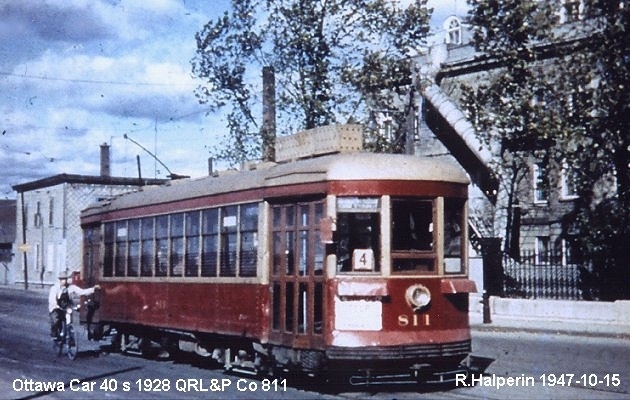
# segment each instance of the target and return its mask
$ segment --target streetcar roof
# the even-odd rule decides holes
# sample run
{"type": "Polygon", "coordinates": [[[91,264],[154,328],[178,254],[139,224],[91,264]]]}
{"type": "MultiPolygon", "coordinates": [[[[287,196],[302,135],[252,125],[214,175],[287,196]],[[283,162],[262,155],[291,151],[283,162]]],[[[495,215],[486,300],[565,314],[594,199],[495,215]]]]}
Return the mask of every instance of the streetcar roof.
{"type": "Polygon", "coordinates": [[[466,184],[470,182],[464,170],[454,161],[447,157],[422,157],[407,155],[364,153],[343,153],[278,164],[271,163],[255,165],[250,170],[236,171],[225,171],[216,175],[198,178],[175,180],[159,186],[146,186],[137,191],[126,193],[92,206],[83,211],[82,215],[92,215],[103,211],[130,208],[150,204],[162,203],[216,194],[242,191],[243,190],[314,182],[353,180],[383,180],[436,181],[466,184]]]}

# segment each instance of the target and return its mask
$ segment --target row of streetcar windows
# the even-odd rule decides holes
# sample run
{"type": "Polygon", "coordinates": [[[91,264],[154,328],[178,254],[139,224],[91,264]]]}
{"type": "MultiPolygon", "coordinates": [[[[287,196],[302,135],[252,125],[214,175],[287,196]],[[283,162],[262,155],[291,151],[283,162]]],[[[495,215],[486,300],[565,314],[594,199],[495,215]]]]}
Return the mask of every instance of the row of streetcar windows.
{"type": "Polygon", "coordinates": [[[256,277],[258,237],[258,203],[251,203],[177,213],[109,222],[104,224],[104,255],[103,276],[108,277],[234,277],[256,277]]]}
{"type": "MultiPolygon", "coordinates": [[[[104,224],[104,254],[103,277],[256,277],[258,252],[258,202],[109,222],[104,224]]],[[[436,199],[400,199],[391,199],[390,219],[391,273],[436,273],[438,269],[436,221],[442,221],[444,251],[443,258],[445,273],[461,273],[464,269],[462,253],[465,223],[464,199],[444,198],[442,213],[438,215],[436,199]]],[[[323,276],[325,248],[319,237],[319,224],[324,215],[324,202],[272,206],[272,275],[323,276]]],[[[379,273],[381,269],[382,214],[380,198],[338,197],[337,205],[336,227],[331,250],[336,256],[338,273],[379,273]]]]}

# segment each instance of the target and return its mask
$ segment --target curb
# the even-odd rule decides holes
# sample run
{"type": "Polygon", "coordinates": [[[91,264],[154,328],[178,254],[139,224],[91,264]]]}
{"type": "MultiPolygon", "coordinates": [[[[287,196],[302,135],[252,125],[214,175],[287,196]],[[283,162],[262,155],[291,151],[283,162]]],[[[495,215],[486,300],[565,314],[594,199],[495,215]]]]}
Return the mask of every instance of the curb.
{"type": "Polygon", "coordinates": [[[471,324],[471,332],[500,333],[511,333],[518,332],[534,334],[548,334],[568,336],[596,338],[606,338],[622,340],[630,340],[630,332],[626,333],[601,331],[596,331],[584,329],[580,330],[576,329],[548,328],[526,326],[506,325],[498,325],[490,323],[491,324],[471,324]]]}

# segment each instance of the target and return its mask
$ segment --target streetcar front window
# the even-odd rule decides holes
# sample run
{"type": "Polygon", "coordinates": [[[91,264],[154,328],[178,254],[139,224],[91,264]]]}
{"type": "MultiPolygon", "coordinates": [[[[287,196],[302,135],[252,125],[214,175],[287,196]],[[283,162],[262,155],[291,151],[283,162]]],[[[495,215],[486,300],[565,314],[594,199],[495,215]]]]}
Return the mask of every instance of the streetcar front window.
{"type": "Polygon", "coordinates": [[[379,214],[375,213],[340,213],[337,217],[337,268],[339,272],[377,272],[381,270],[378,261],[380,236],[379,231],[380,221],[379,214]]]}
{"type": "Polygon", "coordinates": [[[392,272],[397,273],[432,273],[436,271],[435,264],[436,255],[434,241],[434,212],[433,201],[428,200],[392,199],[392,231],[391,236],[392,272]]]}

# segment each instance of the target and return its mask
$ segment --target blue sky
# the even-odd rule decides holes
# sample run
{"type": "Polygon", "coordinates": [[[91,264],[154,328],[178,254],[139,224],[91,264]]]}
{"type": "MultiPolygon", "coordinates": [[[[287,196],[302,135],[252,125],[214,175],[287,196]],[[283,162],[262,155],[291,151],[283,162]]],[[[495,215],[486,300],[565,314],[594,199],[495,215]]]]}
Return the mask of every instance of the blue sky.
{"type": "MultiPolygon", "coordinates": [[[[14,198],[13,185],[60,173],[95,175],[99,173],[99,144],[111,144],[112,174],[116,176],[137,176],[136,154],[141,156],[142,176],[163,178],[169,173],[135,144],[124,138],[125,134],[154,153],[172,172],[196,177],[206,175],[210,149],[224,131],[225,121],[218,115],[206,115],[206,109],[196,101],[193,90],[199,83],[191,74],[190,61],[195,51],[195,34],[207,22],[227,9],[229,0],[0,0],[0,198],[14,198]]],[[[465,0],[432,0],[430,5],[436,9],[436,20],[461,11],[465,0]]]]}

